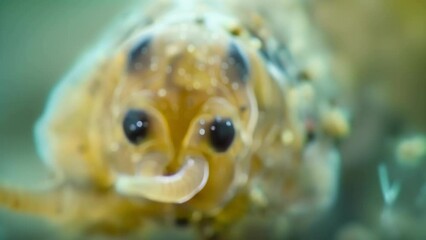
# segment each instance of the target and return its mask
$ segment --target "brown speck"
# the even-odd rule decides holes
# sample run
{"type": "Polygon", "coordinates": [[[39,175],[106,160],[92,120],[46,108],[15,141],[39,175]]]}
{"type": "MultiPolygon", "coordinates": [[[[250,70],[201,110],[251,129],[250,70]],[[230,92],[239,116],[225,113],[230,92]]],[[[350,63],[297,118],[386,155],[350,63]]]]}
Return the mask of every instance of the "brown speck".
{"type": "Polygon", "coordinates": [[[300,73],[299,71],[298,78],[303,81],[308,81],[312,80],[312,76],[310,72],[306,70],[302,70],[300,73]]]}
{"type": "Polygon", "coordinates": [[[236,25],[234,26],[232,26],[229,30],[230,34],[232,34],[234,36],[239,36],[241,35],[243,31],[241,27],[242,26],[236,25]]]}
{"type": "Polygon", "coordinates": [[[240,112],[245,112],[247,110],[247,106],[242,106],[239,108],[240,112]]]}

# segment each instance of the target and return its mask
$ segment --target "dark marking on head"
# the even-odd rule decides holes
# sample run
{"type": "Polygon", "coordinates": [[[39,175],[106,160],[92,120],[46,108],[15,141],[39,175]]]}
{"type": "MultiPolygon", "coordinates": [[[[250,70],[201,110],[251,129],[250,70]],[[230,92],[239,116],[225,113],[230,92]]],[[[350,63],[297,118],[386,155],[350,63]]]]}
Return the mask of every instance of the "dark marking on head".
{"type": "Polygon", "coordinates": [[[152,36],[148,35],[143,37],[131,50],[129,54],[128,61],[128,70],[131,71],[137,71],[149,66],[150,59],[149,52],[149,48],[152,40],[152,36]]]}
{"type": "Polygon", "coordinates": [[[246,55],[237,44],[236,42],[232,41],[230,44],[228,51],[229,51],[228,60],[229,66],[227,70],[228,74],[228,76],[231,79],[237,78],[241,80],[241,81],[245,83],[249,80],[250,69],[249,65],[248,58],[246,55]]]}

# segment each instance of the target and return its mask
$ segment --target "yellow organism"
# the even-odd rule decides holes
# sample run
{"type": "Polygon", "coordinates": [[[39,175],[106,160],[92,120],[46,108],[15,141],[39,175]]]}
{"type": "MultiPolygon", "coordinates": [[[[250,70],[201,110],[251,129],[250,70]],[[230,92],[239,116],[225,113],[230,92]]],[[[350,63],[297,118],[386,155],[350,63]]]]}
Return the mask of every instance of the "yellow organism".
{"type": "Polygon", "coordinates": [[[312,53],[312,59],[303,48],[303,44],[309,44],[309,36],[302,36],[307,32],[306,21],[298,8],[292,7],[293,18],[300,25],[286,28],[287,35],[268,24],[267,18],[249,6],[239,15],[232,7],[228,10],[217,9],[209,5],[176,8],[159,4],[160,8],[154,8],[123,24],[65,79],[54,89],[46,109],[36,126],[36,140],[41,157],[54,173],[55,186],[41,192],[20,191],[4,188],[0,192],[0,203],[14,210],[43,216],[76,229],[113,234],[124,234],[137,231],[147,231],[154,226],[161,226],[184,220],[198,232],[200,238],[207,238],[217,234],[224,236],[235,236],[225,230],[251,214],[268,211],[310,216],[330,205],[334,198],[338,174],[339,159],[333,140],[349,130],[343,117],[334,110],[339,122],[345,129],[335,134],[333,117],[322,116],[320,109],[331,107],[328,95],[319,87],[327,77],[324,72],[309,69],[310,64],[318,60],[319,52],[312,53]],[[296,28],[304,29],[303,34],[295,32],[296,28]]]}

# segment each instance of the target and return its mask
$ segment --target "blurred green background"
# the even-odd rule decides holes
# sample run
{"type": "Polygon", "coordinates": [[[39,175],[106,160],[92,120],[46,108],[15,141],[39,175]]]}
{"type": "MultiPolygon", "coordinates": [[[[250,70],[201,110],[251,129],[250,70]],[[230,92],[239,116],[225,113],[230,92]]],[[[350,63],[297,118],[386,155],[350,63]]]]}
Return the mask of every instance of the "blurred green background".
{"type": "Polygon", "coordinates": [[[73,65],[84,52],[92,46],[112,21],[127,8],[130,1],[99,0],[89,1],[78,0],[72,1],[43,0],[37,1],[26,1],[0,0],[0,146],[0,182],[6,181],[12,184],[28,183],[32,180],[41,178],[46,173],[35,152],[32,130],[36,119],[40,116],[45,104],[49,92],[54,85],[73,65]],[[26,179],[21,178],[26,175],[26,179]]]}

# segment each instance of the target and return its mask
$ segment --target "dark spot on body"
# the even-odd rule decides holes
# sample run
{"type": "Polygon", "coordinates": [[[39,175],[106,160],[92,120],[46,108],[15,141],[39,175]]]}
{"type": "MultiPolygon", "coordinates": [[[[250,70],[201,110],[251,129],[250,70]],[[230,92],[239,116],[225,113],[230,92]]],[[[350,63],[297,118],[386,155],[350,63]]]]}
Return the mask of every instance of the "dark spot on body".
{"type": "Polygon", "coordinates": [[[238,26],[234,26],[229,29],[230,34],[234,36],[240,36],[242,34],[243,30],[241,27],[242,26],[236,25],[238,26]]]}
{"type": "Polygon", "coordinates": [[[307,130],[306,137],[306,143],[308,143],[313,142],[316,138],[316,133],[312,130],[308,131],[307,130]]]}
{"type": "Polygon", "coordinates": [[[316,128],[315,125],[314,120],[310,119],[305,122],[305,127],[306,131],[305,136],[305,141],[306,143],[310,143],[314,141],[315,140],[317,136],[316,132],[316,128]]]}
{"type": "Polygon", "coordinates": [[[242,106],[239,108],[240,112],[245,112],[247,110],[247,106],[242,106]]]}
{"type": "Polygon", "coordinates": [[[189,219],[184,217],[179,217],[175,219],[175,222],[176,226],[181,227],[187,227],[190,223],[189,219]]]}
{"type": "Polygon", "coordinates": [[[131,71],[137,71],[147,67],[148,66],[150,61],[149,50],[152,39],[152,37],[150,36],[144,36],[131,50],[129,54],[128,61],[128,70],[131,71]]]}
{"type": "Polygon", "coordinates": [[[239,78],[243,83],[247,82],[249,78],[250,70],[248,59],[246,55],[238,45],[233,40],[230,45],[228,51],[229,53],[228,58],[229,56],[228,61],[229,65],[227,69],[228,77],[231,79],[239,78]]]}

